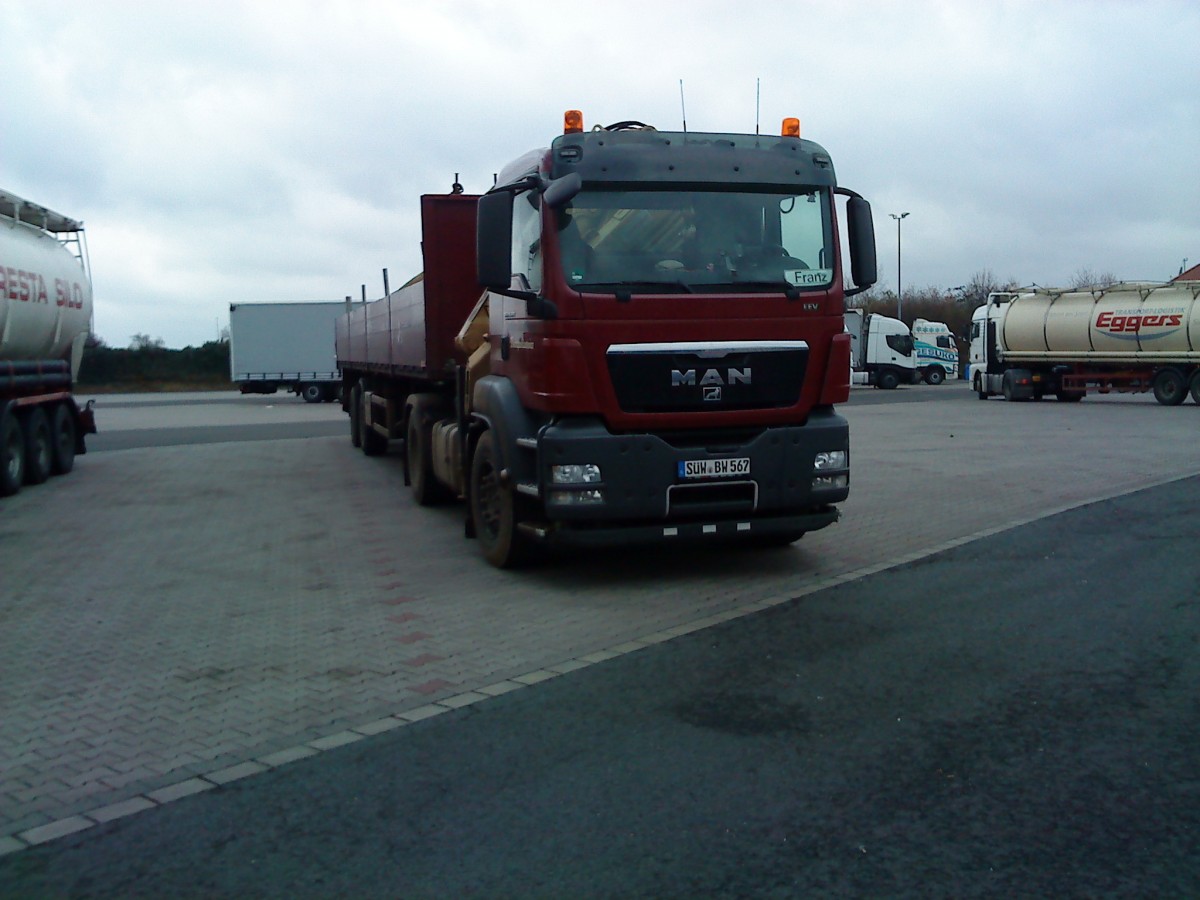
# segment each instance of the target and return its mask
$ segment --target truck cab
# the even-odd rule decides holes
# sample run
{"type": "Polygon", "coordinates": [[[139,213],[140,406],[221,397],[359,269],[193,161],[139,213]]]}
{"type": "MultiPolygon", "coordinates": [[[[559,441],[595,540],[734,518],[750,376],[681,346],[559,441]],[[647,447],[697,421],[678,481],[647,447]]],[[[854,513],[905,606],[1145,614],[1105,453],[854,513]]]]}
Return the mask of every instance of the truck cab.
{"type": "Polygon", "coordinates": [[[945,379],[957,379],[959,372],[959,355],[957,343],[953,334],[944,322],[932,322],[919,317],[914,322],[912,329],[917,372],[918,378],[931,385],[941,384],[945,379]]]}
{"type": "Polygon", "coordinates": [[[851,309],[844,313],[844,328],[849,337],[851,349],[851,383],[871,386],[886,390],[895,389],[898,385],[914,383],[917,379],[916,360],[912,332],[901,320],[875,313],[868,313],[859,309],[851,309]]]}

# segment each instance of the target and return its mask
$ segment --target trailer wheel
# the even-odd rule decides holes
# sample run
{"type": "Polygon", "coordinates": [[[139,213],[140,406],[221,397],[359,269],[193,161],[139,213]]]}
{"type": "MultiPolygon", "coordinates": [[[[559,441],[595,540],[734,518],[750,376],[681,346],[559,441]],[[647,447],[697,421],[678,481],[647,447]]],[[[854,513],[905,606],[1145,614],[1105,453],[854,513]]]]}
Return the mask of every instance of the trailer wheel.
{"type": "Polygon", "coordinates": [[[1156,400],[1161,404],[1167,406],[1173,406],[1181,404],[1188,393],[1183,375],[1178,370],[1168,368],[1160,371],[1155,377],[1153,384],[1153,393],[1156,400]]]}
{"type": "Polygon", "coordinates": [[[527,558],[528,546],[518,529],[517,499],[511,483],[506,484],[500,466],[492,432],[487,430],[480,437],[472,460],[470,489],[471,511],[477,537],[486,560],[497,568],[510,568],[518,565],[527,558]]]}
{"type": "Polygon", "coordinates": [[[418,505],[431,506],[448,499],[448,493],[434,475],[432,463],[432,429],[428,420],[430,416],[430,404],[419,394],[410,398],[405,433],[405,449],[407,465],[413,496],[418,505]]]}
{"type": "Polygon", "coordinates": [[[928,367],[925,372],[925,380],[928,385],[941,385],[945,379],[945,371],[943,367],[939,365],[928,367]]]}
{"type": "Polygon", "coordinates": [[[75,458],[77,436],[74,418],[67,403],[57,403],[51,417],[51,430],[53,446],[52,473],[56,475],[67,474],[73,469],[75,458]]]}
{"type": "Polygon", "coordinates": [[[1060,388],[1056,393],[1057,400],[1061,402],[1080,402],[1086,394],[1084,392],[1076,391],[1068,391],[1060,388]]]}
{"type": "Polygon", "coordinates": [[[388,438],[378,433],[371,424],[371,398],[369,392],[364,390],[361,395],[360,412],[360,425],[361,447],[364,454],[368,456],[377,456],[386,454],[388,447],[388,438]]]}
{"type": "Polygon", "coordinates": [[[350,421],[350,438],[353,447],[360,448],[362,443],[362,390],[360,385],[355,384],[350,393],[350,399],[348,412],[350,421]]]}
{"type": "Polygon", "coordinates": [[[322,385],[313,383],[306,383],[301,386],[300,394],[307,403],[319,403],[324,401],[325,397],[325,391],[322,385]]]}
{"type": "Polygon", "coordinates": [[[9,496],[18,492],[24,481],[26,457],[25,439],[18,416],[9,411],[4,411],[0,416],[0,496],[9,496]]]}
{"type": "Polygon", "coordinates": [[[46,481],[50,475],[52,468],[53,450],[49,423],[42,407],[34,407],[26,416],[24,425],[26,446],[25,480],[27,484],[40,484],[46,481]]]}
{"type": "Polygon", "coordinates": [[[899,384],[899,379],[895,372],[889,369],[882,372],[878,375],[877,382],[877,388],[884,390],[894,390],[899,384]]]}
{"type": "Polygon", "coordinates": [[[1192,375],[1190,382],[1190,395],[1195,403],[1200,404],[1200,368],[1192,375]]]}

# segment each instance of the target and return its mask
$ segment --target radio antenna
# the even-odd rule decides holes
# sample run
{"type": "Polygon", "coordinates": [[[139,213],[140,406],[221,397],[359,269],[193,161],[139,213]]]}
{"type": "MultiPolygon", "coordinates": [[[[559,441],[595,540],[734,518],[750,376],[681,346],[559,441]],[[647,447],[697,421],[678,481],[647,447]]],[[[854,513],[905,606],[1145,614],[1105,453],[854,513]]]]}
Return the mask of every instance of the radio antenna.
{"type": "Polygon", "coordinates": [[[683,79],[679,80],[680,91],[683,132],[687,133],[686,116],[686,111],[684,97],[683,79]]]}
{"type": "Polygon", "coordinates": [[[760,87],[761,77],[756,78],[756,113],[755,122],[756,124],[755,131],[756,136],[760,134],[760,87]]]}

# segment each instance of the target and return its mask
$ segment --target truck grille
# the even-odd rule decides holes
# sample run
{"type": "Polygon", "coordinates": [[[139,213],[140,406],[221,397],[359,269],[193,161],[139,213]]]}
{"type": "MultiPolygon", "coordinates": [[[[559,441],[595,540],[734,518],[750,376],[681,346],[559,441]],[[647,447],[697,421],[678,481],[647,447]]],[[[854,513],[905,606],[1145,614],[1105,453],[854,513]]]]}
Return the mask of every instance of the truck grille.
{"type": "Polygon", "coordinates": [[[620,407],[625,412],[674,412],[785,408],[794,405],[799,397],[807,364],[808,346],[804,341],[779,341],[775,342],[704,342],[612,345],[607,352],[608,369],[620,407]]]}

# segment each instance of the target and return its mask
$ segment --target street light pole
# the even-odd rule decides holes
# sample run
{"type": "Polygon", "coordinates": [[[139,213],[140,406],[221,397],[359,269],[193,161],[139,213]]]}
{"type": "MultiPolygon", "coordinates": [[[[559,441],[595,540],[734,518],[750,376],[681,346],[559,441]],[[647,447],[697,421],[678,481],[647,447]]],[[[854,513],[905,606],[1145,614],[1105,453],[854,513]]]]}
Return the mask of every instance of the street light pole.
{"type": "Polygon", "coordinates": [[[909,215],[909,212],[904,212],[900,214],[890,214],[891,218],[895,219],[897,223],[897,318],[902,318],[902,294],[901,271],[901,220],[909,215]]]}

